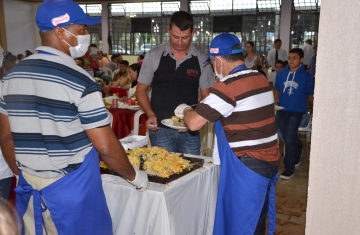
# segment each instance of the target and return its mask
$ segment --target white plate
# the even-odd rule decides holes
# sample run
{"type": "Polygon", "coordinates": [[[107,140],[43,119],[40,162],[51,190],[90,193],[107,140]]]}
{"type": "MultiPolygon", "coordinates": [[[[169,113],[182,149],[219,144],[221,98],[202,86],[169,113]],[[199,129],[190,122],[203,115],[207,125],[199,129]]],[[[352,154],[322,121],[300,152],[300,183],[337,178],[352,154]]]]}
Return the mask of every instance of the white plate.
{"type": "Polygon", "coordinates": [[[127,109],[134,110],[139,110],[142,108],[138,105],[133,105],[129,106],[130,105],[126,106],[127,109]]]}
{"type": "Polygon", "coordinates": [[[182,130],[187,130],[187,127],[178,126],[174,126],[173,123],[174,122],[170,119],[163,119],[161,122],[162,124],[169,127],[173,129],[182,130]]]}
{"type": "Polygon", "coordinates": [[[275,111],[278,111],[284,109],[284,107],[282,106],[277,106],[276,104],[275,109],[275,111]]]}

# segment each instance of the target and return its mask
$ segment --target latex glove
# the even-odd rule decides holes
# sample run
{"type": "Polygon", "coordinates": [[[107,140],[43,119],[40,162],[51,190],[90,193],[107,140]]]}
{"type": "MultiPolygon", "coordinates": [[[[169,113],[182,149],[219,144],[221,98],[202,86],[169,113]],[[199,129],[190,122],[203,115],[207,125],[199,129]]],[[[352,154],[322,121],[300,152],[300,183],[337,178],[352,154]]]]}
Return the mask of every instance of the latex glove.
{"type": "Polygon", "coordinates": [[[132,181],[128,180],[128,182],[132,184],[136,190],[140,191],[144,191],[147,187],[148,185],[148,177],[145,171],[141,171],[136,169],[134,169],[136,174],[135,179],[132,181]]]}
{"type": "Polygon", "coordinates": [[[178,105],[174,111],[174,114],[181,119],[185,118],[184,117],[184,111],[188,109],[192,109],[191,108],[189,105],[185,104],[181,104],[179,105],[178,105]]]}

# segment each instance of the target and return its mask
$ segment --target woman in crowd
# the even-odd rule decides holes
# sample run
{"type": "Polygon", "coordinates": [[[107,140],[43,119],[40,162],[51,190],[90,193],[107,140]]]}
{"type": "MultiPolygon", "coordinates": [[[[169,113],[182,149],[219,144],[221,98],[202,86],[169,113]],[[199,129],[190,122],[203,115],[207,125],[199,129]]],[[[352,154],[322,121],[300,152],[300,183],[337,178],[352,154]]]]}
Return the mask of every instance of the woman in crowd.
{"type": "Polygon", "coordinates": [[[252,68],[253,66],[258,64],[260,60],[258,56],[255,52],[254,47],[254,43],[252,41],[248,41],[246,44],[246,52],[247,52],[245,57],[245,64],[247,68],[252,68]]]}
{"type": "Polygon", "coordinates": [[[133,63],[135,64],[130,65],[128,71],[129,74],[125,79],[121,80],[120,85],[123,89],[128,90],[128,97],[136,97],[136,91],[137,79],[138,79],[141,67],[141,65],[137,63],[133,63]]]}

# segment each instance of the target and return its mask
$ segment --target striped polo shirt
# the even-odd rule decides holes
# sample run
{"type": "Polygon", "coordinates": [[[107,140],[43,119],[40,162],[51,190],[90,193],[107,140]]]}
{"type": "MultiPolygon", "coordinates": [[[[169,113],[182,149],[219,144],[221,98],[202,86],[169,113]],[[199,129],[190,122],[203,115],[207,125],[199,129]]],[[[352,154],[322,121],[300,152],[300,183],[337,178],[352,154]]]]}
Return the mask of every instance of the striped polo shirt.
{"type": "Polygon", "coordinates": [[[215,84],[211,91],[209,96],[201,103],[197,107],[196,112],[203,117],[212,122],[219,119],[224,129],[225,134],[230,146],[237,157],[245,154],[263,161],[272,162],[278,161],[280,157],[278,146],[274,110],[274,100],[272,91],[267,80],[262,74],[254,70],[246,69],[238,71],[225,77],[215,84]]]}
{"type": "Polygon", "coordinates": [[[16,159],[19,168],[35,175],[46,178],[59,176],[65,173],[62,169],[69,165],[83,162],[85,155],[92,149],[92,144],[86,134],[85,130],[101,127],[109,124],[109,118],[101,97],[101,89],[97,82],[68,55],[58,50],[48,47],[37,47],[35,54],[19,62],[12,70],[7,73],[2,82],[2,93],[0,97],[0,112],[8,116],[15,148],[16,159]]]}

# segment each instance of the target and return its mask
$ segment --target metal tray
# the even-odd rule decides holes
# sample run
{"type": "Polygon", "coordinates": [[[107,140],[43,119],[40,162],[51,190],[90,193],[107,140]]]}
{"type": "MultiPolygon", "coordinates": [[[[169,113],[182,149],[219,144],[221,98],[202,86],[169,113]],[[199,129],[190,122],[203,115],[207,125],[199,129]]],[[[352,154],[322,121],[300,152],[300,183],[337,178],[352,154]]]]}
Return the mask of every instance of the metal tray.
{"type": "MultiPolygon", "coordinates": [[[[183,158],[190,161],[193,165],[191,169],[187,169],[182,172],[178,174],[171,175],[170,177],[166,178],[162,178],[157,176],[149,175],[148,176],[149,181],[152,182],[156,183],[165,184],[169,183],[175,180],[180,178],[185,175],[193,171],[202,167],[204,163],[204,159],[194,158],[187,157],[181,156],[183,158]]],[[[118,176],[122,177],[122,176],[111,170],[108,170],[101,168],[101,173],[105,174],[109,174],[118,176]]]]}

